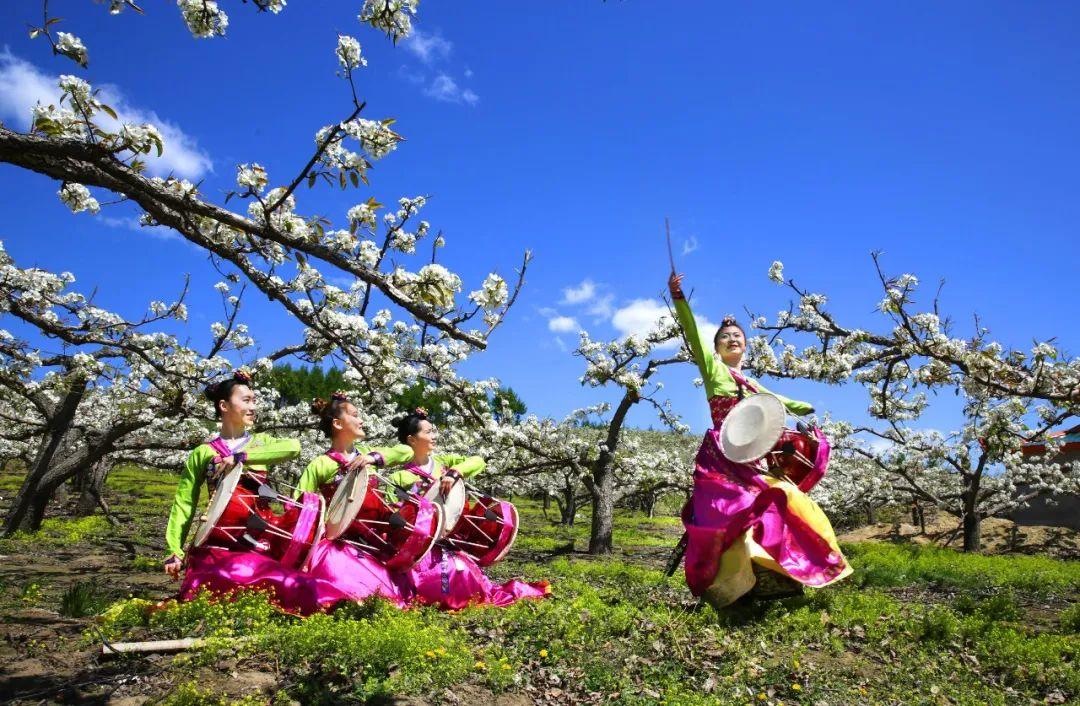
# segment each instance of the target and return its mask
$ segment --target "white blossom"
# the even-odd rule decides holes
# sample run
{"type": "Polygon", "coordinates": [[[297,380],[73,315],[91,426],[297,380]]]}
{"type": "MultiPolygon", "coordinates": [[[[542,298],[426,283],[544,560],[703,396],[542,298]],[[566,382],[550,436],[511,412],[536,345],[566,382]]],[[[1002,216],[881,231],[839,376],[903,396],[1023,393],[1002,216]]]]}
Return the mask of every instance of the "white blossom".
{"type": "Polygon", "coordinates": [[[347,35],[339,35],[336,54],[342,67],[346,69],[351,70],[367,65],[367,61],[361,54],[361,45],[355,38],[347,35]]]}
{"type": "Polygon", "coordinates": [[[79,213],[85,211],[95,214],[100,211],[100,206],[98,201],[92,197],[88,189],[83,185],[75,183],[67,183],[58,191],[58,195],[63,203],[69,207],[73,213],[79,213]]]}

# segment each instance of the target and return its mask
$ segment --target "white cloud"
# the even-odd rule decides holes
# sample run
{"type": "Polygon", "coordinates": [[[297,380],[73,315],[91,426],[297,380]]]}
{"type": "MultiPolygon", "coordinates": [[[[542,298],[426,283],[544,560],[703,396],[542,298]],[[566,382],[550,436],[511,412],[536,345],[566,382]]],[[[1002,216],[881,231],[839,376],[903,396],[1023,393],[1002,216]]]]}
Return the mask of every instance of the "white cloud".
{"type": "Polygon", "coordinates": [[[635,335],[644,336],[656,329],[656,325],[661,319],[671,317],[668,308],[663,302],[652,299],[637,299],[614,312],[611,322],[615,329],[623,336],[635,335]]]}
{"type": "Polygon", "coordinates": [[[424,89],[424,93],[428,96],[444,102],[463,103],[473,106],[479,101],[479,96],[470,89],[462,89],[453,78],[444,73],[439,73],[431,83],[424,89]]]}
{"type": "Polygon", "coordinates": [[[426,64],[431,64],[438,60],[447,59],[452,50],[453,46],[451,42],[437,35],[424,32],[415,29],[410,36],[404,41],[403,46],[426,64]]]}
{"type": "MultiPolygon", "coordinates": [[[[615,311],[611,320],[613,326],[623,337],[633,335],[644,336],[655,330],[660,320],[670,318],[671,314],[666,304],[659,300],[653,299],[637,299],[615,311]]],[[[718,326],[704,318],[695,317],[700,331],[709,341],[713,338],[718,326]]],[[[680,344],[679,339],[674,339],[657,348],[675,348],[680,344]]]]}
{"type": "Polygon", "coordinates": [[[572,333],[580,330],[579,324],[575,318],[566,316],[556,316],[548,319],[548,327],[550,331],[558,333],[572,333]]]}
{"type": "Polygon", "coordinates": [[[694,236],[690,236],[690,238],[683,242],[681,253],[682,255],[686,255],[692,253],[698,249],[698,239],[694,236]]]}
{"type": "MultiPolygon", "coordinates": [[[[99,98],[117,112],[121,122],[136,123],[153,123],[164,137],[165,149],[160,159],[154,152],[145,156],[148,172],[161,176],[172,174],[190,179],[197,179],[213,169],[209,155],[199,149],[195,139],[184,133],[178,126],[161,118],[154,112],[131,105],[116,86],[102,85],[99,98]]],[[[57,104],[61,95],[57,85],[58,77],[41,72],[33,65],[17,57],[5,48],[0,51],[0,116],[9,118],[23,130],[30,130],[31,108],[37,103],[57,104]]],[[[106,130],[116,130],[118,123],[105,114],[100,114],[99,124],[106,130]]]]}
{"type": "Polygon", "coordinates": [[[594,298],[596,294],[596,286],[591,280],[585,279],[581,284],[563,289],[563,296],[562,303],[572,305],[582,303],[594,298]]]}
{"type": "Polygon", "coordinates": [[[611,294],[606,294],[594,300],[590,305],[587,310],[589,314],[597,318],[603,319],[607,319],[611,317],[613,313],[613,304],[614,296],[611,294]]]}

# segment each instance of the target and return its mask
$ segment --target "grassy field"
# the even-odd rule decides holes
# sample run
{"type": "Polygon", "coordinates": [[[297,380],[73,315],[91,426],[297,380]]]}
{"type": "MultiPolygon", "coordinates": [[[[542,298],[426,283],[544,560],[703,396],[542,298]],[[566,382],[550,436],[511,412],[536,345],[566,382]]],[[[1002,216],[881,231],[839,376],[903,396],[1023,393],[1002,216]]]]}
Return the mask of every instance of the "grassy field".
{"type": "MultiPolygon", "coordinates": [[[[173,488],[170,477],[129,468],[112,474],[109,497],[122,522],[116,528],[100,517],[49,520],[40,533],[0,541],[0,611],[5,639],[0,644],[0,695],[34,704],[42,701],[195,704],[242,703],[426,703],[811,704],[988,704],[1075,703],[1080,696],[1080,562],[1025,556],[969,556],[931,547],[876,542],[845,546],[857,572],[845,584],[799,597],[719,614],[692,599],[679,576],[667,580],[659,570],[681,529],[677,518],[619,514],[615,555],[600,559],[586,556],[588,515],[574,529],[555,526],[534,503],[521,503],[522,533],[510,559],[491,570],[493,578],[549,579],[554,597],[504,608],[477,608],[450,614],[427,609],[401,611],[378,601],[302,620],[276,612],[260,594],[248,594],[233,602],[158,603],[176,589],[159,571],[164,518],[173,488]],[[210,638],[203,649],[182,654],[106,659],[100,657],[101,640],[191,637],[210,638]]],[[[0,494],[9,498],[14,479],[0,476],[0,494]]]]}

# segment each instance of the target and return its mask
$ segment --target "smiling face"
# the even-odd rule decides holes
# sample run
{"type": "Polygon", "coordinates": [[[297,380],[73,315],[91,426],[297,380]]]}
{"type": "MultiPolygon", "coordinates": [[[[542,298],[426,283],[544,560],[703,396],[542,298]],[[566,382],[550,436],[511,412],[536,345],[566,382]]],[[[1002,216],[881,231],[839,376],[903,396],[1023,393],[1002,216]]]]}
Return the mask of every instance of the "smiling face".
{"type": "Polygon", "coordinates": [[[725,364],[731,367],[738,367],[744,354],[746,345],[745,336],[738,326],[729,325],[721,328],[715,339],[715,349],[725,364]]]}
{"type": "Polygon", "coordinates": [[[346,402],[341,406],[339,416],[335,418],[332,424],[334,438],[349,441],[363,440],[366,435],[357,408],[350,402],[346,402]]]}
{"type": "Polygon", "coordinates": [[[425,419],[420,421],[418,430],[407,437],[405,443],[412,448],[415,456],[420,457],[426,457],[433,451],[437,443],[438,433],[436,427],[429,421],[425,419]]]}
{"type": "Polygon", "coordinates": [[[254,425],[256,412],[256,397],[254,391],[248,386],[244,384],[237,384],[232,387],[229,397],[218,402],[218,407],[223,424],[237,428],[246,428],[254,425]]]}

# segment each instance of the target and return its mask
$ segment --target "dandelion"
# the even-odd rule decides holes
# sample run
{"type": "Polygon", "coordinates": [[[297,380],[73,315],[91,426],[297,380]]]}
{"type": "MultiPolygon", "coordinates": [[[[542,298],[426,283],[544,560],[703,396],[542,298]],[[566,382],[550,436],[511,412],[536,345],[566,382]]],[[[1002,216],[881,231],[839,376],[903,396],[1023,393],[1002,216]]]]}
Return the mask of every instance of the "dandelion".
{"type": "Polygon", "coordinates": [[[547,657],[549,653],[547,649],[541,649],[539,652],[539,656],[542,658],[546,658],[547,657]]]}
{"type": "Polygon", "coordinates": [[[435,652],[429,650],[425,652],[425,656],[429,658],[434,658],[435,656],[435,652]]]}
{"type": "Polygon", "coordinates": [[[482,670],[486,669],[486,667],[485,662],[477,660],[474,666],[478,670],[482,670]]]}
{"type": "Polygon", "coordinates": [[[797,683],[793,683],[791,687],[793,691],[800,692],[802,689],[801,685],[797,683]]]}

